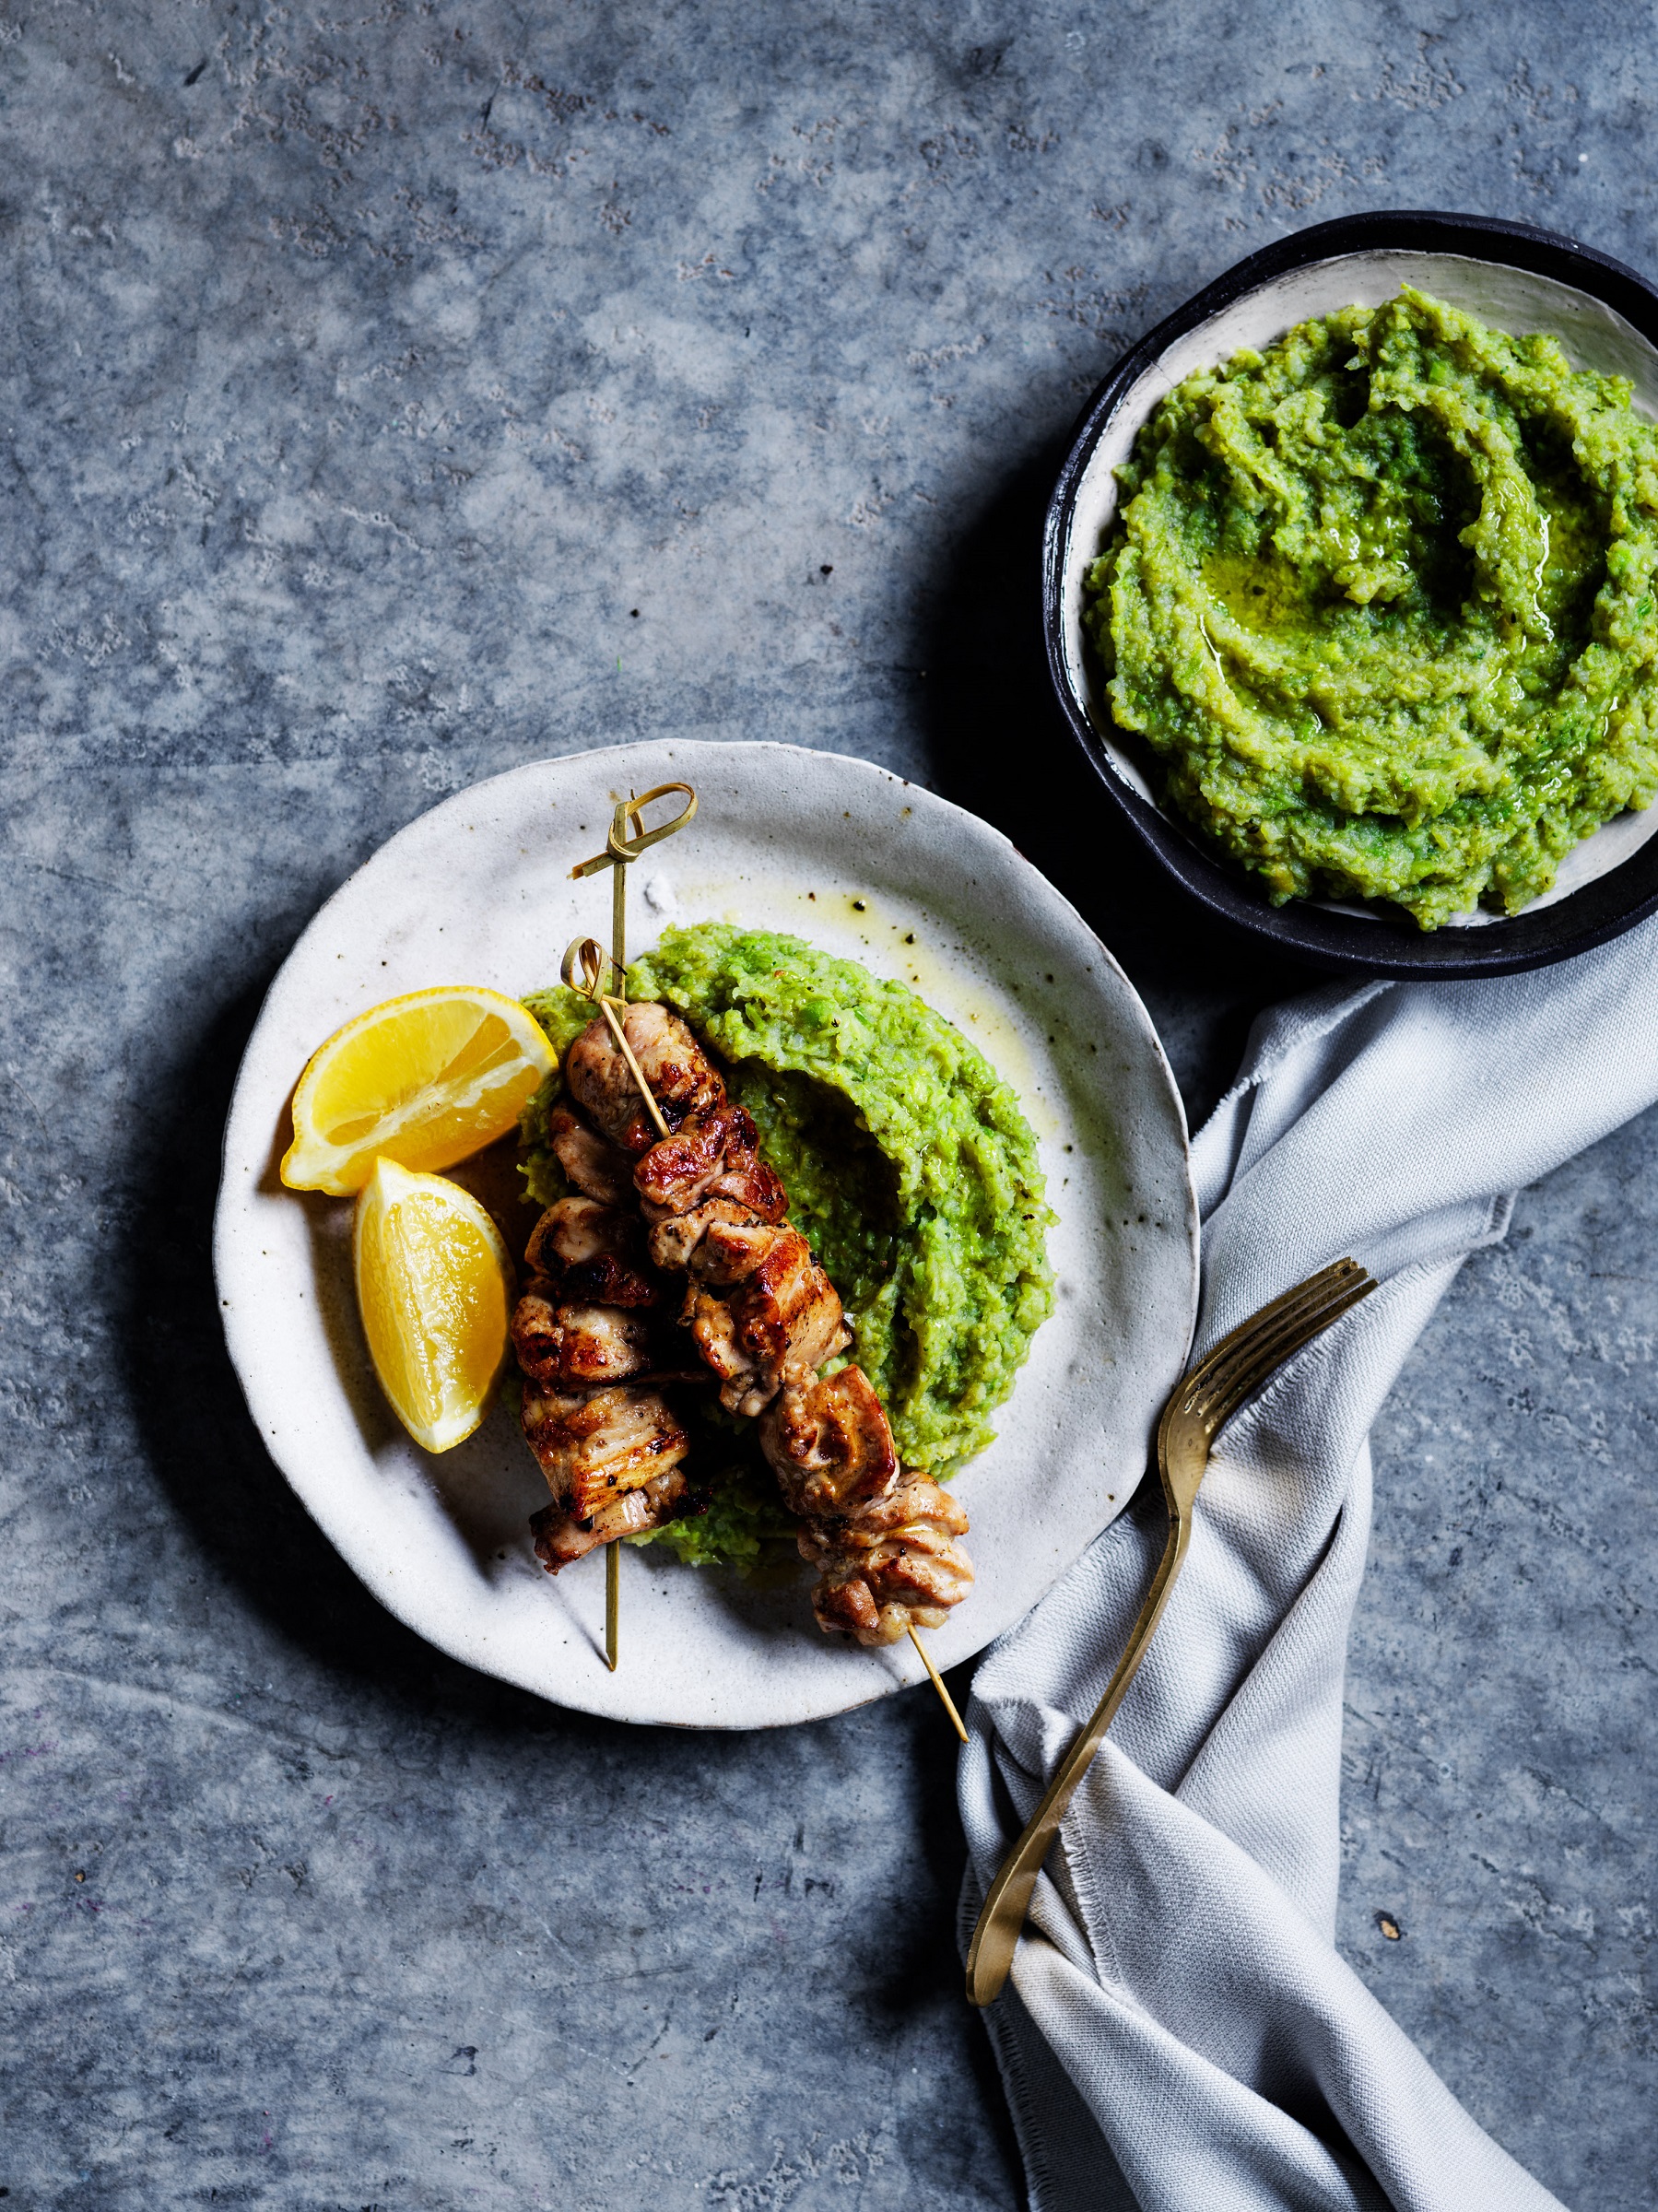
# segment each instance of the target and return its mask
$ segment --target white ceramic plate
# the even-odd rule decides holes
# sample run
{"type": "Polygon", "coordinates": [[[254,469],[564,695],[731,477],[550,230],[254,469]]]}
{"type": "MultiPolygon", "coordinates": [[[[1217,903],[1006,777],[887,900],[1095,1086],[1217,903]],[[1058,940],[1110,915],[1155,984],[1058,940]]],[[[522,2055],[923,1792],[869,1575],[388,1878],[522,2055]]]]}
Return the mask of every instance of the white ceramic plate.
{"type": "Polygon", "coordinates": [[[349,1274],[349,1204],[285,1193],[276,1177],[292,1087],[309,1053],[346,1018],[394,994],[448,982],[477,982],[520,994],[555,979],[564,945],[576,933],[607,934],[608,877],[570,880],[570,865],[602,847],[615,799],[676,778],[692,781],[702,802],[697,821],[634,868],[629,950],[645,950],[664,920],[723,919],[790,930],[912,986],[973,1039],[1017,1090],[1037,1135],[1057,1223],[1050,1238],[1059,1292],[990,1448],[957,1476],[979,1581],[930,1645],[942,1666],[966,1658],[1021,1617],[1123,1506],[1146,1469],[1154,1418],[1183,1364],[1196,1300],[1196,1224],[1181,1101],[1149,1019],[1125,977],[1075,911],[993,828],[875,766],[833,755],[759,743],[647,743],[535,763],[459,794],[394,837],[319,912],[277,975],[247,1047],[227,1127],[214,1260],[230,1354],[265,1445],[330,1541],[390,1611],[442,1651],[565,1705],[628,1720],[729,1728],[787,1724],[846,1710],[922,1677],[909,1644],[872,1653],[825,1640],[811,1622],[806,1570],[796,1586],[758,1591],[730,1573],[681,1567],[655,1549],[623,1548],[621,1667],[612,1676],[601,1659],[605,1576],[596,1556],[550,1579],[535,1561],[525,1525],[547,1490],[513,1421],[498,1408],[465,1445],[435,1458],[410,1442],[381,1399],[358,1324],[349,1274]]]}
{"type": "MultiPolygon", "coordinates": [[[[1151,805],[1158,804],[1140,764],[1122,745],[1098,696],[1083,622],[1085,574],[1105,542],[1117,505],[1116,470],[1127,461],[1139,429],[1163,398],[1196,370],[1217,367],[1242,348],[1263,349],[1299,324],[1350,305],[1381,306],[1408,282],[1499,330],[1555,335],[1576,368],[1630,380],[1636,410],[1658,418],[1658,350],[1630,323],[1593,294],[1531,270],[1458,253],[1405,248],[1370,248],[1293,267],[1255,287],[1182,335],[1147,368],[1117,405],[1078,481],[1064,559],[1064,654],[1068,681],[1123,781],[1151,805]]],[[[1607,821],[1564,857],[1554,887],[1525,910],[1538,913],[1620,865],[1658,830],[1658,806],[1607,821]]],[[[1357,903],[1315,900],[1308,903],[1383,927],[1374,911],[1357,903]]],[[[1484,929],[1503,920],[1483,910],[1449,918],[1448,927],[1484,929]]],[[[1178,815],[1158,807],[1184,836],[1191,833],[1178,815]]]]}

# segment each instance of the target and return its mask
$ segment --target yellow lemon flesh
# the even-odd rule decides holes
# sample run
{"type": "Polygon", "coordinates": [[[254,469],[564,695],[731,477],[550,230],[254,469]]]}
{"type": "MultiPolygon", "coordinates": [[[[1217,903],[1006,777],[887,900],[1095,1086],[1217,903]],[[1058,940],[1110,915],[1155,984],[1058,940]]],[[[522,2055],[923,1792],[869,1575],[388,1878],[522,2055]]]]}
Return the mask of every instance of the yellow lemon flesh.
{"type": "Polygon", "coordinates": [[[433,1171],[466,1159],[512,1129],[526,1101],[556,1065],[556,1053],[537,1023],[516,1001],[487,988],[453,986],[410,993],[371,1008],[337,1030],[315,1052],[301,1076],[293,1100],[294,1140],[281,1163],[281,1179],[288,1187],[347,1195],[361,1191],[381,1155],[412,1169],[433,1171]]]}
{"type": "Polygon", "coordinates": [[[437,1175],[412,1172],[382,1156],[359,1197],[354,1218],[354,1271],[359,1307],[376,1373],[393,1408],[414,1440],[431,1453],[444,1452],[460,1442],[479,1425],[499,1384],[506,1360],[512,1271],[506,1247],[489,1215],[468,1192],[437,1175]]]}

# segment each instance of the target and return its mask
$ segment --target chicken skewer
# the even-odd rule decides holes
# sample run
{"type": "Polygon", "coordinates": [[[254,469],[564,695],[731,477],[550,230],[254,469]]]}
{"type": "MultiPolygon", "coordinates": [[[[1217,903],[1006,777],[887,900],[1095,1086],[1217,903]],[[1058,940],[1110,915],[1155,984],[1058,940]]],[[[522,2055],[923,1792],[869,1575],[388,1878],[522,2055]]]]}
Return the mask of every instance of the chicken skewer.
{"type": "MultiPolygon", "coordinates": [[[[613,1673],[619,1660],[619,1536],[657,1525],[683,1506],[689,1489],[677,1466],[689,1443],[664,1398],[640,1368],[649,1336],[636,1316],[629,1325],[601,1319],[596,1309],[630,1303],[590,1286],[589,1303],[579,1310],[547,1297],[547,1283],[533,1280],[513,1321],[514,1346],[526,1376],[549,1386],[547,1394],[526,1399],[525,1433],[554,1491],[555,1504],[534,1517],[537,1553],[551,1572],[602,1544],[606,1551],[605,1657],[613,1673]],[[560,1500],[578,1511],[559,1511],[560,1500]]],[[[605,851],[570,870],[576,879],[610,865],[613,874],[612,939],[608,959],[617,1002],[626,1004],[626,867],[645,850],[690,822],[699,807],[694,787],[676,781],[617,804],[605,851]],[[683,793],[687,804],[669,822],[647,830],[643,809],[672,793],[683,793]]],[[[600,988],[607,956],[594,939],[574,943],[564,957],[564,981],[597,1004],[628,1057],[639,1092],[662,1135],[667,1130],[626,1043],[612,999],[600,988]]],[[[571,1128],[554,1147],[579,1198],[613,1206],[632,1197],[624,1165],[620,1184],[588,1141],[571,1128]]],[[[621,1262],[617,1227],[576,1210],[548,1228],[555,1206],[538,1226],[526,1257],[534,1271],[544,1252],[573,1266],[564,1244],[598,1238],[596,1251],[621,1262]]],[[[656,1301],[636,1295],[633,1307],[656,1301]]]]}
{"type": "Polygon", "coordinates": [[[730,1413],[759,1418],[759,1441],[789,1506],[800,1518],[799,1550],[822,1571],[812,1600],[818,1624],[875,1646],[909,1632],[963,1741],[961,1721],[916,1631],[941,1623],[972,1582],[971,1565],[954,1539],[967,1532],[967,1517],[956,1501],[923,1476],[900,1473],[885,1412],[867,1377],[854,1365],[824,1378],[817,1370],[851,1343],[838,1296],[804,1236],[786,1222],[786,1193],[758,1151],[757,1131],[680,1019],[666,1008],[648,1003],[629,1006],[615,1036],[595,1020],[571,1046],[566,1067],[570,1095],[604,1139],[635,1159],[632,1180],[641,1203],[653,1265],[688,1278],[680,1314],[730,1413]],[[642,1067],[669,1134],[652,1142],[631,1077],[642,1067]]]}
{"type": "Polygon", "coordinates": [[[547,1480],[554,1500],[531,1519],[537,1556],[550,1573],[602,1547],[606,1549],[606,1660],[613,1672],[617,1659],[617,1542],[662,1524],[688,1507],[691,1494],[682,1465],[691,1441],[664,1393],[667,1384],[703,1379],[663,1359],[662,1326],[666,1287],[647,1259],[626,1160],[561,1106],[550,1117],[552,1147],[573,1189],[541,1216],[525,1252],[531,1277],[514,1309],[511,1334],[524,1383],[521,1417],[524,1435],[547,1480]]]}
{"type": "Polygon", "coordinates": [[[970,1563],[951,1539],[968,1531],[965,1513],[938,1486],[913,1475],[901,1483],[884,1408],[859,1368],[819,1378],[816,1370],[850,1342],[837,1295],[803,1236],[786,1223],[783,1188],[758,1154],[756,1130],[682,1022],[664,1006],[626,1005],[626,864],[692,818],[698,803],[690,785],[668,784],[617,807],[606,851],[571,871],[577,877],[613,867],[613,995],[599,988],[606,956],[591,938],[566,952],[563,980],[597,1004],[601,1016],[570,1048],[566,1080],[598,1128],[561,1106],[549,1135],[576,1194],[544,1215],[526,1256],[535,1275],[514,1316],[514,1343],[536,1394],[526,1394],[523,1430],[565,1509],[538,1513],[537,1552],[551,1571],[602,1543],[607,1550],[606,1658],[617,1665],[617,1537],[658,1525],[682,1508],[688,1488],[679,1466],[688,1445],[659,1387],[677,1377],[653,1370],[652,1271],[680,1270],[692,1277],[680,1313],[729,1410],[765,1416],[760,1441],[788,1503],[801,1515],[801,1554],[823,1570],[813,1600],[818,1623],[875,1645],[908,1632],[961,1740],[966,1731],[916,1628],[939,1624],[973,1580],[970,1563]],[[633,1177],[651,1231],[651,1270],[641,1270],[622,1200],[629,1159],[645,1154],[656,1167],[650,1193],[642,1157],[633,1177]],[[642,807],[676,789],[688,801],[674,821],[646,831],[642,807]]]}
{"type": "Polygon", "coordinates": [[[559,1109],[554,1112],[553,1145],[575,1189],[542,1215],[525,1253],[531,1277],[513,1312],[511,1335],[524,1383],[521,1418],[524,1434],[547,1479],[554,1500],[533,1518],[537,1555],[551,1572],[620,1537],[660,1524],[688,1502],[688,1486],[681,1468],[690,1441],[663,1392],[676,1376],[660,1357],[659,1330],[664,1287],[646,1259],[637,1212],[627,1202],[625,1161],[620,1182],[587,1131],[569,1127],[575,1118],[559,1109]]]}
{"type": "MultiPolygon", "coordinates": [[[[635,1009],[599,995],[605,954],[594,940],[572,944],[563,964],[567,982],[599,1001],[603,1018],[591,1026],[628,1069],[625,1108],[612,1119],[630,1151],[603,1136],[566,1103],[554,1108],[548,1126],[549,1144],[573,1190],[542,1214],[524,1253],[530,1277],[512,1315],[512,1336],[524,1383],[521,1418],[526,1439],[543,1468],[555,1501],[534,1517],[537,1555],[551,1573],[594,1549],[662,1524],[687,1505],[689,1488],[680,1467],[690,1442],[662,1392],[667,1384],[710,1380],[688,1346],[676,1369],[661,1329],[671,1288],[649,1257],[632,1179],[632,1158],[667,1125],[661,1100],[676,1119],[711,1098],[700,1055],[682,1024],[654,1005],[635,1009]]],[[[580,1041],[566,1060],[572,1087],[580,1088],[580,1041]]]]}
{"type": "MultiPolygon", "coordinates": [[[[626,1000],[626,906],[628,865],[648,848],[689,823],[695,818],[699,801],[694,788],[679,781],[654,787],[641,797],[617,806],[605,853],[575,866],[570,875],[578,880],[609,863],[612,870],[613,915],[610,954],[617,996],[626,1000]],[[651,831],[645,829],[643,808],[654,800],[675,792],[683,793],[687,803],[677,815],[651,831]],[[635,835],[630,841],[626,833],[630,817],[635,835]]],[[[607,1665],[614,1673],[619,1659],[619,1552],[613,1542],[606,1550],[606,1644],[607,1665]]],[[[601,1001],[611,1026],[619,1034],[616,1015],[608,1004],[601,1001]]],[[[649,1103],[648,1088],[635,1065],[633,1071],[649,1103]]]]}

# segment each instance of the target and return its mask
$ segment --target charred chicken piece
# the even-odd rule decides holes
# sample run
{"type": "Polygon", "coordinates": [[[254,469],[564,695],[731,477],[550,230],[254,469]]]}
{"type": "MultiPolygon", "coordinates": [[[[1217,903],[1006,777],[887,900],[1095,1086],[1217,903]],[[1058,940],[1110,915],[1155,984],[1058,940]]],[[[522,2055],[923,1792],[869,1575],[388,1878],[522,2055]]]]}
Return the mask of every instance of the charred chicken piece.
{"type": "Polygon", "coordinates": [[[801,1516],[853,1516],[892,1492],[899,1477],[899,1464],[886,1414],[874,1387],[859,1366],[851,1365],[829,1376],[785,1385],[759,1419],[759,1441],[790,1509],[801,1516]]]}
{"type": "Polygon", "coordinates": [[[682,1471],[676,1466],[623,1494],[585,1521],[577,1519],[554,1502],[531,1517],[536,1555],[551,1574],[593,1550],[624,1536],[642,1534],[678,1516],[691,1499],[689,1486],[682,1471]]]}
{"type": "Polygon", "coordinates": [[[693,1255],[704,1237],[717,1223],[746,1227],[754,1221],[752,1210],[728,1199],[709,1199],[684,1214],[669,1214],[654,1223],[648,1230],[647,1248],[652,1264],[664,1273],[687,1272],[693,1266],[693,1255]]]}
{"type": "Polygon", "coordinates": [[[644,1002],[629,1007],[623,1020],[624,1032],[661,1112],[672,1129],[692,1114],[705,1112],[724,1100],[725,1091],[722,1078],[684,1020],[660,1003],[644,1002]]]}
{"type": "Polygon", "coordinates": [[[585,1521],[618,1497],[677,1465],[689,1450],[689,1440],[659,1389],[648,1383],[626,1383],[592,1389],[555,1387],[530,1382],[523,1389],[521,1418],[525,1437],[541,1465],[555,1500],[573,1518],[585,1521]]]}
{"type": "Polygon", "coordinates": [[[548,1130],[550,1146],[565,1175],[577,1193],[610,1206],[629,1206],[634,1197],[631,1158],[595,1132],[566,1104],[559,1104],[549,1116],[548,1130]]]}
{"type": "Polygon", "coordinates": [[[737,1218],[717,1218],[710,1221],[689,1257],[688,1271],[697,1280],[716,1288],[730,1288],[745,1281],[757,1273],[782,1238],[797,1232],[756,1219],[746,1208],[735,1208],[735,1202],[715,1200],[709,1204],[732,1207],[737,1218]]]}
{"type": "Polygon", "coordinates": [[[723,1294],[691,1284],[680,1314],[706,1363],[720,1380],[722,1403],[729,1412],[751,1416],[762,1412],[786,1381],[803,1381],[851,1341],[838,1295],[798,1230],[761,1224],[747,1235],[745,1273],[733,1288],[723,1294]]]}
{"type": "Polygon", "coordinates": [[[574,1302],[561,1298],[546,1278],[535,1278],[518,1300],[510,1329],[518,1365],[527,1378],[554,1388],[618,1382],[648,1371],[653,1363],[650,1321],[639,1312],[613,1305],[574,1302]]]}
{"type": "Polygon", "coordinates": [[[725,1199],[743,1206],[765,1221],[781,1222],[787,1213],[787,1197],[781,1181],[752,1146],[738,1145],[728,1147],[723,1162],[709,1184],[705,1195],[711,1199],[725,1199]]]}
{"type": "MultiPolygon", "coordinates": [[[[628,1006],[621,1016],[623,1031],[670,1131],[677,1128],[688,1117],[716,1108],[725,1097],[723,1083],[684,1021],[661,1004],[643,1002],[628,1006]]],[[[605,1137],[631,1156],[645,1153],[660,1135],[645,1109],[633,1077],[606,1019],[602,1016],[588,1026],[570,1047],[564,1073],[572,1097],[605,1137]]]]}
{"type": "Polygon", "coordinates": [[[579,1301],[635,1308],[657,1304],[663,1293],[644,1261],[641,1225],[633,1210],[607,1205],[589,1196],[570,1196],[558,1202],[542,1215],[526,1246],[525,1260],[530,1272],[546,1277],[559,1296],[579,1301]]]}
{"type": "Polygon", "coordinates": [[[805,1522],[797,1537],[801,1556],[822,1571],[812,1598],[815,1615],[823,1630],[849,1633],[866,1648],[892,1642],[914,1627],[937,1627],[965,1595],[974,1578],[970,1561],[953,1539],[968,1532],[967,1513],[947,1493],[925,1477],[913,1477],[886,1498],[864,1505],[853,1519],[825,1518],[805,1522]]]}
{"type": "Polygon", "coordinates": [[[725,1199],[772,1223],[783,1219],[787,1199],[778,1177],[759,1157],[756,1126],[746,1108],[725,1101],[706,1112],[688,1117],[674,1135],[653,1145],[634,1167],[634,1182],[650,1224],[691,1211],[708,1200],[725,1199]]]}

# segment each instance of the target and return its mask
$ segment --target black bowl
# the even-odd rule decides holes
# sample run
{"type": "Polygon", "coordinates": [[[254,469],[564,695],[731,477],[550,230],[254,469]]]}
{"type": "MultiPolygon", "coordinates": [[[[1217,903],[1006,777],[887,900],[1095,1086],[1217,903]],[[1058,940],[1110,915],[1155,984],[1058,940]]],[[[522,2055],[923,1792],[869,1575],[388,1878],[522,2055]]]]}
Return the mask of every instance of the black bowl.
{"type": "Polygon", "coordinates": [[[1379,303],[1405,280],[1513,332],[1552,331],[1577,366],[1631,377],[1640,404],[1658,415],[1658,290],[1620,263],[1561,236],[1493,218],[1433,212],[1373,212],[1318,224],[1251,255],[1205,288],[1135,346],[1098,390],[1083,414],[1048,508],[1043,544],[1043,621],[1050,674],[1068,724],[1098,772],[1106,798],[1180,886],[1213,916],[1323,968],[1422,980],[1498,975],[1546,965],[1615,937],[1658,906],[1658,807],[1609,823],[1566,859],[1556,890],[1517,915],[1419,931],[1408,918],[1299,899],[1275,909],[1243,873],[1215,857],[1176,817],[1155,804],[1132,740],[1114,730],[1079,629],[1082,571],[1097,552],[1114,491],[1111,473],[1157,399],[1183,375],[1344,304],[1379,303]]]}

